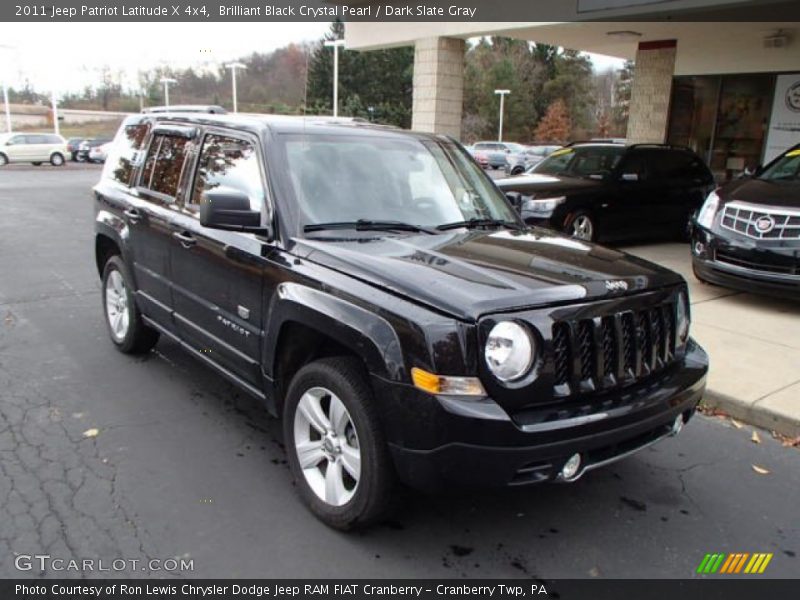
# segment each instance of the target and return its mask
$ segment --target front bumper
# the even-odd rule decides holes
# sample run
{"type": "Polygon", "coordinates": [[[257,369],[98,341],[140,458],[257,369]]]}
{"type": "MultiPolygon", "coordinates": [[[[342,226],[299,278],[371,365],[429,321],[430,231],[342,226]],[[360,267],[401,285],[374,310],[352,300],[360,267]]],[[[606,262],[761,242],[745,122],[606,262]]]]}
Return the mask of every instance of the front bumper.
{"type": "Polygon", "coordinates": [[[625,457],[672,433],[677,416],[683,416],[683,423],[691,418],[704,391],[708,362],[706,353],[691,339],[683,359],[664,372],[630,387],[608,392],[617,395],[612,409],[603,397],[592,406],[592,400],[582,402],[585,406],[564,418],[540,421],[535,418],[511,417],[490,398],[479,402],[443,397],[432,397],[410,386],[393,383],[374,377],[373,383],[381,405],[387,437],[398,475],[402,481],[416,488],[436,490],[449,485],[512,486],[557,480],[566,461],[575,453],[582,453],[582,468],[572,481],[587,471],[625,457]]]}
{"type": "Polygon", "coordinates": [[[771,245],[725,236],[720,236],[704,228],[695,225],[692,234],[692,257],[694,273],[701,279],[710,283],[743,291],[779,296],[794,299],[800,299],[800,244],[776,246],[773,241],[771,245]]]}

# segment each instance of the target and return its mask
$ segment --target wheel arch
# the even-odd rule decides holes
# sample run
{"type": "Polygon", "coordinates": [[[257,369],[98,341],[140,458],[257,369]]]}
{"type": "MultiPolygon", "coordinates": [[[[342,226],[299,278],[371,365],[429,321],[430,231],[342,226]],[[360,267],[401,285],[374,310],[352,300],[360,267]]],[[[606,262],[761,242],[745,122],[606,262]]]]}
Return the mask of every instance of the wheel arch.
{"type": "Polygon", "coordinates": [[[279,415],[290,379],[304,364],[319,358],[341,355],[357,357],[368,372],[392,380],[403,380],[406,372],[397,334],[389,322],[377,314],[337,296],[299,284],[285,283],[280,285],[267,312],[271,317],[266,331],[263,365],[265,376],[273,382],[271,410],[279,415]]]}

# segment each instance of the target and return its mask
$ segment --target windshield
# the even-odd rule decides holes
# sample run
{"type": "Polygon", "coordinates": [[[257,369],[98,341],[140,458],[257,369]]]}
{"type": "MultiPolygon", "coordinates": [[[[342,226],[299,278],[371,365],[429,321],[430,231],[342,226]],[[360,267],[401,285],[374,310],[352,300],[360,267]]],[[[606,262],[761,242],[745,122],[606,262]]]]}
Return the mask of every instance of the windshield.
{"type": "Polygon", "coordinates": [[[517,216],[504,197],[475,164],[455,143],[397,137],[325,135],[296,135],[282,135],[287,161],[287,170],[299,210],[301,227],[323,223],[369,221],[404,223],[428,228],[473,219],[489,219],[519,223],[517,216]]]}
{"type": "Polygon", "coordinates": [[[619,161],[625,148],[621,146],[580,146],[564,148],[555,151],[542,161],[530,169],[529,172],[550,175],[562,175],[580,177],[585,177],[603,175],[610,173],[619,161]]]}
{"type": "Polygon", "coordinates": [[[800,149],[796,149],[788,152],[771,165],[766,168],[764,172],[757,177],[763,180],[772,180],[797,181],[799,177],[800,167],[800,149]]]}

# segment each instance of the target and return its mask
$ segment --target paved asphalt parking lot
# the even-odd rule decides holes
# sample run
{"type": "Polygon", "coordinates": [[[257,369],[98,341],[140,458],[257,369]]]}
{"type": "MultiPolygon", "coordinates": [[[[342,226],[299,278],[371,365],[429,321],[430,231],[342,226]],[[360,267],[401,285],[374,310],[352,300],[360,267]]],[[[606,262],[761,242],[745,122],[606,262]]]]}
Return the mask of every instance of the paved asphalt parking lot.
{"type": "MultiPolygon", "coordinates": [[[[366,532],[346,535],[330,530],[315,520],[296,498],[285,461],[278,423],[258,404],[166,341],[144,358],[116,353],[106,335],[93,253],[90,189],[100,174],[97,166],[69,165],[63,168],[16,166],[0,170],[0,544],[0,577],[39,576],[14,570],[14,554],[48,554],[59,558],[193,559],[194,570],[179,575],[198,577],[690,577],[707,552],[771,552],[775,555],[764,576],[796,577],[800,570],[800,522],[797,502],[800,485],[800,455],[761,432],[761,445],[751,442],[749,428],[737,429],[721,419],[698,416],[678,436],[608,468],[589,473],[577,483],[508,490],[455,490],[439,497],[405,493],[396,519],[366,532]],[[770,472],[758,475],[753,464],[770,472]],[[97,428],[94,438],[83,434],[97,428]]],[[[118,575],[141,576],[148,573],[127,571],[118,575]]]]}

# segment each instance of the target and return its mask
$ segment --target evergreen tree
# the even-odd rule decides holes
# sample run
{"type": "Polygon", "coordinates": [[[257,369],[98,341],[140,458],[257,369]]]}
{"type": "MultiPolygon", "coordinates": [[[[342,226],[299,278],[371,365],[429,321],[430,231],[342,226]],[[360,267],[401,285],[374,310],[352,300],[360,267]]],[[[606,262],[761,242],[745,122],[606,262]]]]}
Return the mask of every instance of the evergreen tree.
{"type": "MultiPolygon", "coordinates": [[[[410,129],[411,121],[414,50],[411,46],[393,49],[362,52],[339,49],[339,115],[359,117],[410,129]]],[[[311,113],[332,114],[333,50],[323,45],[326,40],[342,39],[344,27],[340,21],[335,21],[324,39],[312,46],[309,60],[307,88],[307,110],[311,113]]]]}

